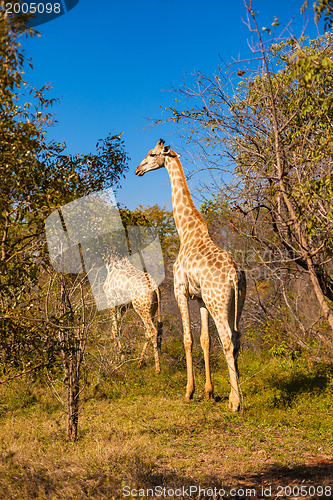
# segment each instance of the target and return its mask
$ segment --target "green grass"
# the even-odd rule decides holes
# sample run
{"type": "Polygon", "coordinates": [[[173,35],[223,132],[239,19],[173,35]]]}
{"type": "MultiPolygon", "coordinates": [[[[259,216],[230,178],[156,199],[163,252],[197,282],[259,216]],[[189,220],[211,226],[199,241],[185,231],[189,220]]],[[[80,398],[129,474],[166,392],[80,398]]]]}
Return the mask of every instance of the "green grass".
{"type": "MultiPolygon", "coordinates": [[[[30,500],[28,499],[121,498],[124,484],[134,488],[152,488],[160,485],[174,488],[199,484],[203,487],[236,487],[243,485],[255,487],[259,499],[261,485],[271,485],[275,490],[278,485],[332,485],[333,473],[332,393],[333,383],[333,365],[311,364],[302,359],[292,361],[244,352],[240,360],[241,379],[245,405],[244,411],[237,414],[230,413],[228,409],[229,382],[223,358],[214,361],[213,378],[217,403],[206,402],[203,396],[204,380],[201,372],[202,364],[198,357],[196,361],[196,399],[190,404],[183,402],[186,383],[186,370],[172,362],[177,358],[177,345],[172,345],[163,355],[163,373],[156,375],[151,363],[139,370],[135,365],[127,365],[111,377],[90,375],[89,382],[82,396],[78,442],[72,444],[65,441],[65,416],[47,389],[28,380],[18,380],[0,388],[0,498],[30,500]]],[[[178,364],[184,363],[179,357],[178,364]]]]}

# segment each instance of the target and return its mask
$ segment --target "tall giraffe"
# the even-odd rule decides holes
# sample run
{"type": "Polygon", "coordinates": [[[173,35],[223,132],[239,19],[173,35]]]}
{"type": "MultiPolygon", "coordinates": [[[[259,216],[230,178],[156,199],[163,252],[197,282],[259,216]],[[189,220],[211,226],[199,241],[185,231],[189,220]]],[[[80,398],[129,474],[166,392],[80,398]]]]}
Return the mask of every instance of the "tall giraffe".
{"type": "Polygon", "coordinates": [[[160,363],[158,349],[160,347],[162,331],[161,314],[161,297],[159,288],[150,274],[135,267],[129,260],[127,256],[118,257],[112,254],[105,259],[105,263],[107,270],[107,276],[103,286],[104,292],[107,298],[108,304],[111,309],[111,336],[118,339],[118,318],[125,308],[132,307],[140,317],[145,327],[145,335],[146,339],[140,357],[139,366],[141,366],[148,344],[151,342],[153,346],[156,373],[160,373],[160,363]],[[119,297],[126,297],[126,304],[119,306],[114,306],[114,300],[119,297]],[[157,329],[152,321],[158,311],[157,329]]]}
{"type": "Polygon", "coordinates": [[[240,337],[237,328],[245,298],[246,289],[245,272],[238,272],[236,263],[229,252],[221,250],[210,238],[207,227],[200,214],[194,205],[186,182],[181,163],[177,154],[170,150],[170,146],[164,146],[164,141],[160,139],[154,149],[152,149],[136,169],[135,174],[141,176],[150,171],[165,167],[168,172],[171,183],[173,211],[175,222],[180,240],[180,250],[174,265],[174,292],[181,313],[187,366],[187,384],[185,400],[191,401],[195,390],[192,356],[193,338],[191,331],[188,301],[189,297],[199,299],[201,319],[201,335],[200,340],[204,355],[206,380],[205,391],[208,399],[213,399],[213,388],[210,371],[209,360],[210,339],[208,328],[208,314],[210,313],[214,320],[222,343],[228,367],[231,386],[231,390],[229,398],[229,408],[236,412],[240,405],[237,359],[240,346],[240,337]]]}

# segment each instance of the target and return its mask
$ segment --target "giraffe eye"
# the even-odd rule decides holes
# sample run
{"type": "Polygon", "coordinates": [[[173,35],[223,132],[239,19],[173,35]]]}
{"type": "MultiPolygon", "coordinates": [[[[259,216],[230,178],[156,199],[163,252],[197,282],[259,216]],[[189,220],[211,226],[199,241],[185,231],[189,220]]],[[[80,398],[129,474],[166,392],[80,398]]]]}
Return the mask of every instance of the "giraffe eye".
{"type": "Polygon", "coordinates": [[[151,157],[156,157],[158,155],[151,153],[153,154],[150,154],[151,157]]]}

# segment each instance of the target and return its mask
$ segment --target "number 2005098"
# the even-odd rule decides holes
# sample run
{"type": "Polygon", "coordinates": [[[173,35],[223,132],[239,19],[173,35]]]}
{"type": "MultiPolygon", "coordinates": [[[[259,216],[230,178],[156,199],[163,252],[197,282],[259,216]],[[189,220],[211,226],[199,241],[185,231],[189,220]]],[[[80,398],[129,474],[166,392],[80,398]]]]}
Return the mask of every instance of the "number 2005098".
{"type": "Polygon", "coordinates": [[[331,494],[332,494],[332,486],[309,486],[303,485],[299,487],[297,486],[290,487],[292,486],[277,486],[277,497],[287,498],[292,496],[294,499],[295,495],[298,499],[299,498],[307,496],[314,497],[314,496],[328,498],[332,498],[331,494]]]}
{"type": "Polygon", "coordinates": [[[36,3],[31,2],[27,3],[8,3],[5,5],[6,13],[9,14],[36,14],[34,13],[42,14],[44,13],[49,14],[53,13],[58,14],[61,12],[61,4],[57,3],[51,4],[53,3],[36,3]]]}

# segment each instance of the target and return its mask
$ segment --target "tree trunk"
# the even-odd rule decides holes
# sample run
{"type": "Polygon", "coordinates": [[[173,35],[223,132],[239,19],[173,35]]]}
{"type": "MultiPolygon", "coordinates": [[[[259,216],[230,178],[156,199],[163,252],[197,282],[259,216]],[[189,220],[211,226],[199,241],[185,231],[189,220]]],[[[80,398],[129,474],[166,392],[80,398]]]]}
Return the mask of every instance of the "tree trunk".
{"type": "Polygon", "coordinates": [[[73,442],[77,440],[78,434],[78,427],[79,405],[79,393],[80,389],[79,384],[79,374],[76,369],[71,359],[69,370],[69,376],[67,380],[67,440],[73,442]]]}
{"type": "Polygon", "coordinates": [[[326,301],[326,299],[321,287],[319,280],[314,267],[313,263],[309,257],[307,260],[308,270],[314,289],[317,299],[326,319],[327,320],[333,332],[333,315],[332,311],[326,301]]]}

